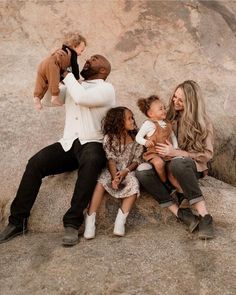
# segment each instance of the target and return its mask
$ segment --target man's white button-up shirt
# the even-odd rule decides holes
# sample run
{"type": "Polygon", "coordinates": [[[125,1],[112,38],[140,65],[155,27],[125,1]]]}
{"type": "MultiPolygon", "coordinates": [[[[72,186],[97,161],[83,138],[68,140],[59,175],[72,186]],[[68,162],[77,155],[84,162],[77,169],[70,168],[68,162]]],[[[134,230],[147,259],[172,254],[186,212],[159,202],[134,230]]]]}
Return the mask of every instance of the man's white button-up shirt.
{"type": "Polygon", "coordinates": [[[65,151],[69,151],[74,141],[77,137],[82,145],[88,142],[102,142],[103,138],[101,130],[101,122],[105,115],[108,109],[115,106],[115,93],[113,85],[101,79],[90,80],[82,82],[81,84],[75,79],[73,74],[69,73],[63,81],[65,85],[60,85],[60,99],[65,101],[66,114],[64,132],[62,139],[59,141],[65,151]]]}

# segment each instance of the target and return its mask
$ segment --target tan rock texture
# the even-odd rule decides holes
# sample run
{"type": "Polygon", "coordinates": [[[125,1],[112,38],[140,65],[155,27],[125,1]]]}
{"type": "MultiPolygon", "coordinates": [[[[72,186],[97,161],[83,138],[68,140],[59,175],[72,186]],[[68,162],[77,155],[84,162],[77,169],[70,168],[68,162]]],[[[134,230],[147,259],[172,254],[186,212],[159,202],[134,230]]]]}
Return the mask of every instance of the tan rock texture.
{"type": "MultiPolygon", "coordinates": [[[[1,29],[1,55],[0,59],[1,79],[0,109],[1,113],[0,127],[1,139],[0,146],[1,168],[1,180],[0,195],[3,205],[3,212],[7,202],[13,198],[28,158],[41,148],[58,140],[63,132],[64,108],[44,108],[40,113],[33,109],[32,95],[37,64],[54,49],[60,47],[62,35],[69,30],[80,30],[88,40],[88,48],[80,60],[81,67],[87,57],[95,53],[105,54],[111,61],[113,69],[109,79],[114,84],[119,105],[125,105],[133,109],[139,126],[144,118],[136,108],[136,99],[157,92],[167,103],[174,86],[186,79],[194,79],[201,85],[207,104],[209,114],[214,124],[216,134],[214,159],[211,164],[211,175],[232,184],[236,183],[235,149],[236,145],[236,110],[235,106],[236,80],[236,5],[234,1],[84,1],[15,1],[1,0],[0,5],[1,29]]],[[[66,178],[68,186],[72,187],[74,179],[69,176],[61,176],[45,180],[48,195],[54,195],[54,187],[60,186],[60,182],[66,178]]],[[[67,191],[67,187],[63,186],[59,192],[67,191]]]]}
{"type": "Polygon", "coordinates": [[[236,144],[236,61],[235,57],[236,45],[236,6],[235,1],[110,1],[103,0],[79,1],[18,1],[0,0],[1,31],[1,55],[0,59],[1,75],[1,161],[4,183],[8,181],[12,168],[10,162],[19,155],[14,167],[14,175],[18,179],[22,171],[26,159],[41,147],[60,138],[62,132],[64,116],[63,110],[46,109],[39,113],[34,110],[32,102],[32,95],[37,65],[41,60],[61,44],[62,35],[67,31],[80,30],[88,41],[88,48],[80,60],[81,67],[87,57],[95,53],[102,53],[112,61],[113,70],[109,80],[114,84],[119,104],[126,105],[133,109],[139,125],[144,118],[136,108],[136,99],[157,92],[167,102],[175,86],[186,79],[195,79],[200,85],[207,103],[208,110],[216,131],[216,151],[212,166],[212,174],[228,183],[236,184],[235,148],[236,144]]]}
{"type": "MultiPolygon", "coordinates": [[[[189,234],[182,223],[177,222],[175,218],[160,211],[154,200],[148,196],[144,195],[139,199],[127,221],[126,236],[122,238],[112,236],[113,224],[118,204],[112,199],[108,201],[102,209],[103,219],[99,218],[97,234],[94,240],[87,241],[81,235],[79,244],[71,248],[65,248],[61,246],[63,232],[53,233],[30,233],[23,237],[19,237],[5,244],[0,244],[0,278],[1,294],[14,295],[49,295],[111,295],[115,294],[134,295],[235,295],[236,291],[235,270],[236,266],[235,253],[236,231],[235,233],[236,188],[210,177],[200,182],[210,209],[214,216],[216,231],[215,239],[208,241],[198,240],[197,233],[189,234]]],[[[38,230],[48,226],[44,216],[50,213],[41,211],[39,203],[36,204],[32,226],[38,230]],[[41,212],[41,225],[35,223],[36,211],[41,212]]],[[[38,202],[43,198],[47,199],[46,203],[52,216],[51,220],[54,226],[54,210],[50,203],[58,204],[55,196],[49,200],[45,193],[39,197],[38,202]]],[[[57,226],[60,222],[57,216],[55,222],[57,226]]],[[[56,193],[62,188],[56,187],[56,193]]],[[[62,207],[59,214],[63,214],[62,207]]],[[[69,203],[69,198],[65,197],[69,203]]]]}
{"type": "Polygon", "coordinates": [[[209,114],[214,124],[216,134],[214,159],[211,164],[211,174],[221,180],[208,177],[200,183],[216,225],[216,238],[209,242],[199,241],[196,234],[189,235],[182,224],[176,222],[175,218],[162,211],[153,198],[145,194],[140,197],[128,219],[126,238],[118,239],[112,237],[113,224],[119,203],[108,196],[99,213],[97,239],[88,242],[81,238],[79,245],[70,249],[61,247],[62,227],[62,218],[69,205],[76,175],[76,172],[45,178],[30,218],[30,229],[34,232],[45,232],[41,234],[34,233],[2,245],[0,249],[0,294],[13,294],[107,294],[228,295],[236,295],[235,274],[235,202],[236,188],[220,180],[236,185],[235,149],[236,145],[236,5],[235,1],[154,1],[94,0],[86,1],[54,0],[38,0],[20,1],[0,0],[1,54],[0,58],[1,78],[0,111],[0,180],[0,229],[6,223],[11,201],[14,197],[28,159],[41,148],[58,140],[63,132],[64,108],[44,108],[40,113],[33,109],[32,96],[37,64],[46,56],[61,45],[61,37],[66,31],[80,30],[88,41],[87,50],[80,59],[80,67],[91,54],[99,53],[108,57],[113,67],[109,80],[114,84],[119,105],[125,105],[133,109],[139,126],[144,118],[136,107],[137,98],[158,93],[167,102],[176,85],[187,79],[193,79],[199,83],[203,91],[209,114]]]}

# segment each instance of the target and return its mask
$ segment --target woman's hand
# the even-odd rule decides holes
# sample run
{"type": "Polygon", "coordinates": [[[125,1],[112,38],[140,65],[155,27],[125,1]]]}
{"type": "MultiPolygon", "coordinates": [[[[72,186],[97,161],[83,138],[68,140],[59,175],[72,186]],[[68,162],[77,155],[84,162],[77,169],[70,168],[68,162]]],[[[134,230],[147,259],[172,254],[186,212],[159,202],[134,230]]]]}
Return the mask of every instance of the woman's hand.
{"type": "Polygon", "coordinates": [[[171,158],[176,156],[176,151],[171,143],[167,140],[166,139],[166,144],[162,144],[160,143],[156,144],[156,147],[155,148],[159,155],[163,157],[168,157],[168,158],[170,157],[171,158]]]}

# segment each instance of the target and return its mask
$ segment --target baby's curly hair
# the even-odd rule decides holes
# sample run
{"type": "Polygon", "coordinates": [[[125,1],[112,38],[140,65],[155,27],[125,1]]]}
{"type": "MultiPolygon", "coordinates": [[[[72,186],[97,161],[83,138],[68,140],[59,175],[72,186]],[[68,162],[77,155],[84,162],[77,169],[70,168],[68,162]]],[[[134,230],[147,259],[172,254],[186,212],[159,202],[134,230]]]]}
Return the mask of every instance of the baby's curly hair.
{"type": "MultiPolygon", "coordinates": [[[[104,136],[107,135],[108,137],[108,148],[114,152],[116,151],[112,149],[112,144],[113,140],[117,140],[119,145],[119,151],[121,151],[121,143],[122,135],[124,134],[125,130],[125,111],[127,110],[131,112],[131,113],[133,112],[129,109],[125,107],[121,106],[109,109],[105,117],[102,121],[102,131],[104,136]]],[[[135,129],[131,131],[128,131],[128,133],[134,140],[136,133],[137,135],[137,127],[135,122],[135,129]]]]}
{"type": "Polygon", "coordinates": [[[137,104],[141,112],[145,114],[147,116],[148,116],[147,113],[150,108],[150,107],[152,103],[153,102],[157,100],[161,100],[160,99],[157,95],[152,95],[146,98],[144,98],[138,99],[137,104]]]}
{"type": "Polygon", "coordinates": [[[85,38],[86,37],[84,37],[78,32],[69,32],[65,34],[63,44],[64,44],[69,47],[72,48],[77,46],[82,42],[84,42],[85,46],[87,46],[87,42],[85,38]]]}

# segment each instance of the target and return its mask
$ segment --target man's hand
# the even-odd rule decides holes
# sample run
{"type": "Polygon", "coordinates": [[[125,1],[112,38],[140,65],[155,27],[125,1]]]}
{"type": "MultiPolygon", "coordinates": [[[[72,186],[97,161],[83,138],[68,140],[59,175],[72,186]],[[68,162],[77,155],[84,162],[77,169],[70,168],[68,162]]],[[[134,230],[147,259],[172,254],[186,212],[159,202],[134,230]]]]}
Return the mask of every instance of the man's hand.
{"type": "Polygon", "coordinates": [[[65,78],[69,72],[67,70],[65,71],[60,75],[64,78],[65,78]]]}
{"type": "Polygon", "coordinates": [[[52,55],[56,54],[60,56],[68,56],[70,60],[71,58],[71,51],[66,48],[66,52],[67,51],[66,53],[63,49],[58,49],[53,52],[52,55]]]}
{"type": "MultiPolygon", "coordinates": [[[[56,50],[52,53],[53,56],[54,54],[56,58],[58,63],[59,63],[59,65],[60,63],[62,68],[62,69],[69,65],[70,64],[71,56],[71,51],[67,49],[65,50],[68,52],[65,52],[65,51],[61,49],[58,49],[56,50]],[[63,56],[63,63],[61,64],[61,59],[63,56]]],[[[64,79],[68,73],[67,71],[66,71],[61,74],[61,75],[64,79]]]]}

